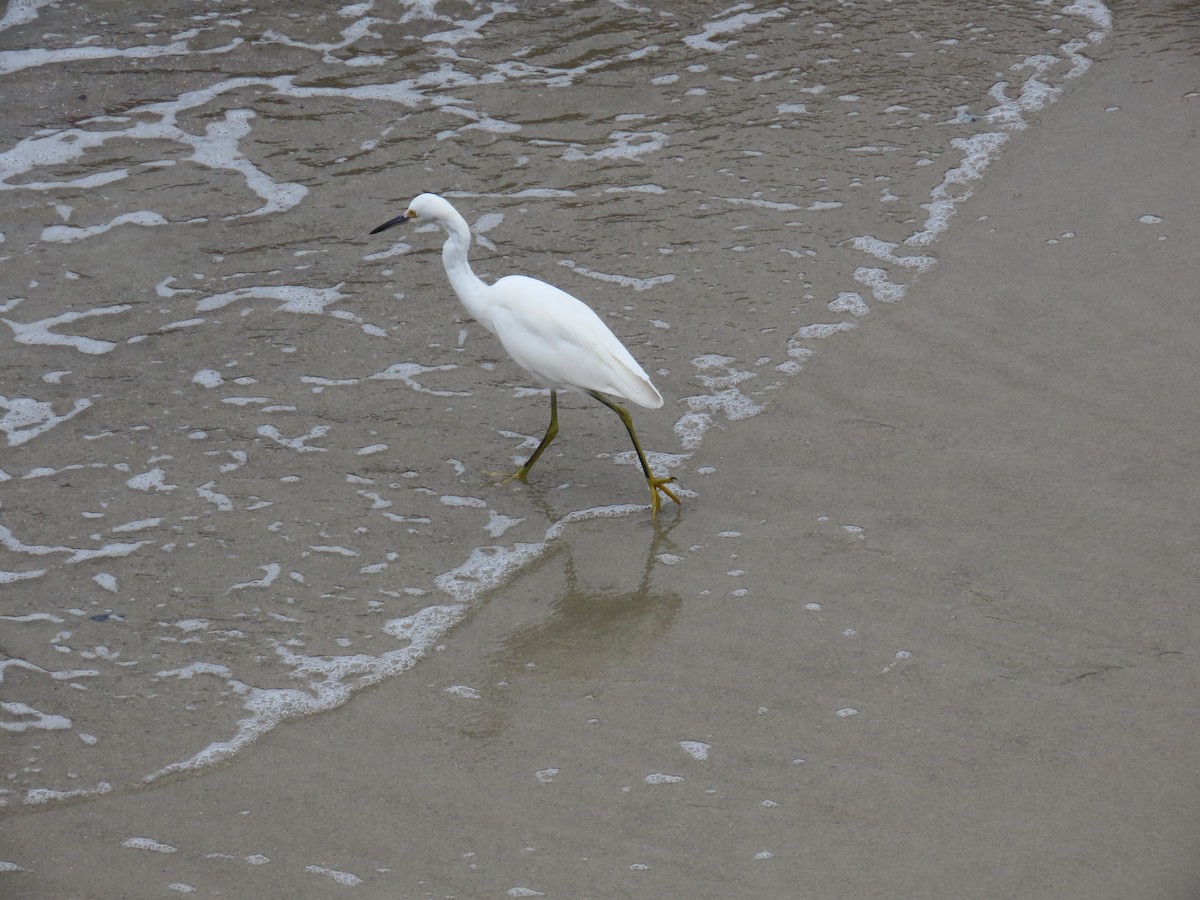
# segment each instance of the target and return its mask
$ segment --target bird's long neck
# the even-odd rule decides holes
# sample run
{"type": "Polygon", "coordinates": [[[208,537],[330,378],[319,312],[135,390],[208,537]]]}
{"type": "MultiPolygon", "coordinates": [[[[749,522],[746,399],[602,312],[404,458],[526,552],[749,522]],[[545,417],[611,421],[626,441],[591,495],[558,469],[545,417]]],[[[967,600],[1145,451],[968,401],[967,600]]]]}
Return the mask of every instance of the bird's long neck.
{"type": "Polygon", "coordinates": [[[447,219],[442,223],[448,235],[442,250],[443,265],[454,292],[473,317],[492,331],[491,319],[483,299],[487,286],[471,269],[468,258],[468,251],[471,236],[467,222],[455,212],[453,219],[447,219]]]}

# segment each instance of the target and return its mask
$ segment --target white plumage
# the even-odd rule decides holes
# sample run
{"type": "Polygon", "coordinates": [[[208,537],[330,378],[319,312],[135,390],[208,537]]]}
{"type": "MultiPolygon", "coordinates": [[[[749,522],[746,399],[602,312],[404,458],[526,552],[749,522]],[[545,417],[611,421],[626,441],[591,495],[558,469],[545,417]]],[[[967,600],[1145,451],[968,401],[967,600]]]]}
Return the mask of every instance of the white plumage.
{"type": "Polygon", "coordinates": [[[629,400],[645,408],[657,409],[663,405],[663,398],[638,363],[593,310],[571,295],[547,283],[526,276],[512,275],[501,279],[488,289],[490,322],[480,318],[481,322],[498,337],[513,360],[547,387],[595,390],[629,400]]]}
{"type": "Polygon", "coordinates": [[[470,231],[466,221],[448,201],[436,194],[424,193],[413,199],[405,213],[372,230],[372,235],[405,221],[432,222],[443,228],[447,234],[442,253],[444,267],[454,292],[473,317],[499,338],[511,358],[551,392],[551,423],[539,446],[522,467],[510,477],[523,479],[557,432],[557,391],[569,388],[587,393],[617,413],[625,424],[650,487],[654,516],[660,508],[660,491],[678,504],[680,499],[666,486],[676,479],[653,476],[627,411],[603,395],[620,398],[650,409],[661,408],[664,400],[640,365],[595,312],[583,302],[551,284],[523,275],[509,275],[489,285],[475,275],[468,262],[470,231]]]}

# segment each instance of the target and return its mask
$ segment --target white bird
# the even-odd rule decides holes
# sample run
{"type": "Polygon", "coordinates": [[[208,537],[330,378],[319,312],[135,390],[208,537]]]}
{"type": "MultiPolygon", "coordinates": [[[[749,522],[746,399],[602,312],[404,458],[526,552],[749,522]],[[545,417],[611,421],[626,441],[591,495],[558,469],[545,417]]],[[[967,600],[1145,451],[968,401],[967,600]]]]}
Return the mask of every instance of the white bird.
{"type": "Polygon", "coordinates": [[[372,235],[406,221],[429,222],[440,226],[448,235],[442,250],[444,268],[455,294],[474,318],[499,338],[511,358],[550,391],[551,419],[544,436],[530,458],[509,477],[523,480],[558,432],[557,391],[571,389],[584,392],[614,411],[621,419],[633,443],[650,490],[652,516],[657,516],[661,502],[659,491],[679,505],[679,497],[667,486],[677,479],[653,475],[627,410],[604,395],[610,395],[654,410],[664,405],[662,396],[634,358],[592,309],[571,295],[543,281],[523,275],[508,275],[489,285],[474,274],[467,259],[471,233],[467,222],[447,200],[433,193],[422,193],[412,200],[405,212],[370,231],[372,235]]]}

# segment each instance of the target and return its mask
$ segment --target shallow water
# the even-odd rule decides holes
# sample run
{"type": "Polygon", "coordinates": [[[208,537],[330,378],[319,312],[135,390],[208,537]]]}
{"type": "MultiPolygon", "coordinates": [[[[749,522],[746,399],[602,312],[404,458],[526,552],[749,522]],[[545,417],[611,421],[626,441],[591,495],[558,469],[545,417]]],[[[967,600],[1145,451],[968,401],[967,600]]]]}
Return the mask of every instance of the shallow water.
{"type": "MultiPolygon", "coordinates": [[[[423,231],[367,236],[422,189],[446,193],[476,228],[475,268],[488,279],[519,270],[554,282],[597,307],[668,398],[664,410],[635,415],[655,467],[679,477],[686,515],[703,504],[706,480],[747,476],[705,457],[705,434],[771,413],[772,393],[803,389],[805,370],[878,305],[900,301],[937,260],[937,241],[1008,143],[1079,74],[1112,23],[1100,2],[740,5],[568,4],[354,4],[337,11],[257,11],[240,4],[139,11],[126,4],[13,5],[0,25],[0,69],[11,111],[0,124],[0,361],[0,587],[6,769],[0,803],[14,808],[149,782],[227,758],[283,720],[344,704],[358,689],[409,670],[487,598],[574,530],[647,521],[645,489],[618,423],[589,401],[565,399],[562,435],[525,485],[495,486],[487,472],[517,465],[541,437],[546,401],[452,298],[438,259],[439,235],[423,231]],[[748,293],[748,272],[775,290],[748,293]]],[[[678,598],[667,597],[643,623],[650,636],[667,627],[678,598]]]]}

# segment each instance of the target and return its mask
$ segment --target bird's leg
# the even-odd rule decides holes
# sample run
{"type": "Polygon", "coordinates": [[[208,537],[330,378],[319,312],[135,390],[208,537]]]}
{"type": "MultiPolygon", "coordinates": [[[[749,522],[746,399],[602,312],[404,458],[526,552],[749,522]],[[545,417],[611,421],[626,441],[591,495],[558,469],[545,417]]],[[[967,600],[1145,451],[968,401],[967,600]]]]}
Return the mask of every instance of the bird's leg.
{"type": "Polygon", "coordinates": [[[525,481],[529,471],[558,433],[557,402],[557,390],[550,390],[551,416],[550,422],[543,438],[534,452],[520,468],[505,479],[506,482],[516,479],[525,481]]]}
{"type": "Polygon", "coordinates": [[[615,412],[624,424],[631,439],[648,484],[652,500],[652,517],[656,518],[661,504],[660,491],[677,504],[681,502],[678,497],[667,485],[677,480],[672,476],[662,478],[653,476],[644,452],[637,437],[631,417],[627,410],[595,391],[587,391],[591,396],[615,412]]]}

